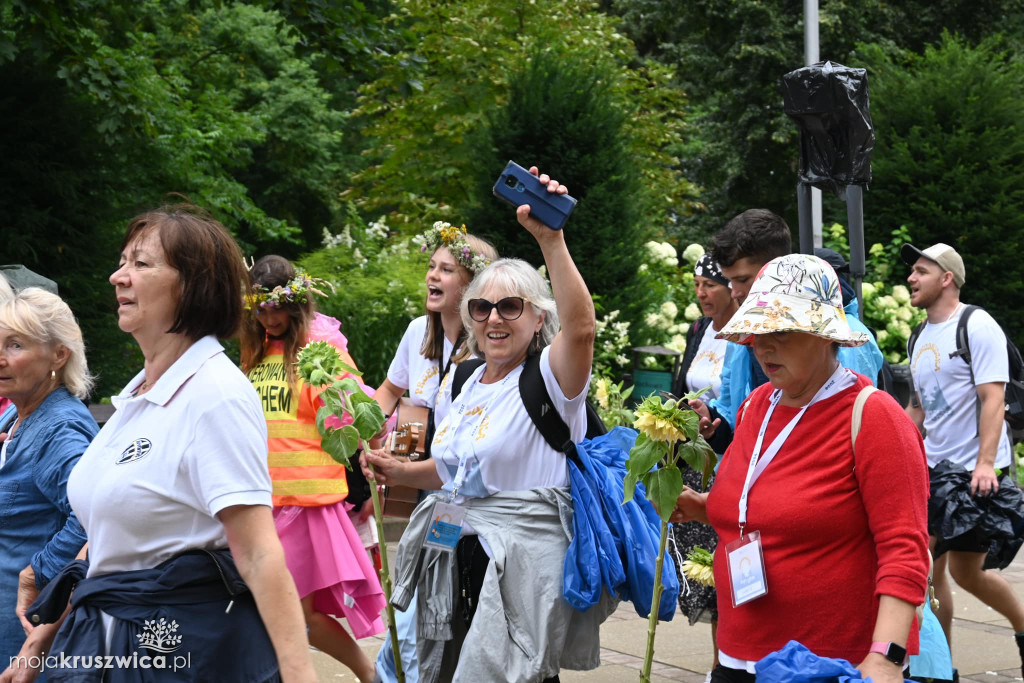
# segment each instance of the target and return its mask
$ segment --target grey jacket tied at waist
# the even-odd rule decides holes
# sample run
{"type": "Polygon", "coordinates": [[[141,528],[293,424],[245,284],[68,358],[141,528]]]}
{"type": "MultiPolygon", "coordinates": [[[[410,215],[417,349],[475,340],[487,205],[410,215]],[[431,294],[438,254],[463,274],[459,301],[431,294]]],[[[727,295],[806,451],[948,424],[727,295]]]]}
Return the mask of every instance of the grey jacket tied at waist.
{"type": "MultiPolygon", "coordinates": [[[[596,606],[584,612],[575,611],[563,597],[563,577],[565,553],[572,536],[572,500],[568,488],[541,488],[525,491],[502,492],[486,498],[470,498],[462,505],[467,509],[465,521],[485,541],[493,559],[487,569],[474,618],[462,648],[460,660],[452,678],[454,682],[504,681],[528,683],[556,675],[560,669],[590,670],[600,666],[599,626],[619,603],[606,592],[596,606]]],[[[417,626],[420,681],[434,683],[453,673],[440,671],[445,641],[451,639],[457,574],[454,554],[423,547],[422,543],[429,526],[434,502],[447,500],[445,493],[429,495],[414,511],[397,551],[397,576],[391,604],[404,612],[418,587],[417,626]]]]}

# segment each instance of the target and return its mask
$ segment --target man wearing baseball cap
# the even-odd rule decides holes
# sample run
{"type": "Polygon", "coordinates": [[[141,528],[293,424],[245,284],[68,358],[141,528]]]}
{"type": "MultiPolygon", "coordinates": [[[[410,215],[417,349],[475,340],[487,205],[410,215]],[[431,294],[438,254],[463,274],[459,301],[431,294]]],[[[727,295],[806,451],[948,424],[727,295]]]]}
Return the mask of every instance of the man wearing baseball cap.
{"type": "MultiPolygon", "coordinates": [[[[984,309],[975,309],[967,320],[970,366],[957,351],[957,326],[965,307],[959,296],[966,279],[963,260],[954,248],[941,242],[922,250],[908,243],[901,248],[901,258],[912,270],[907,280],[911,289],[911,304],[927,311],[927,320],[916,339],[907,347],[915,391],[906,412],[925,434],[925,449],[930,469],[947,459],[971,472],[971,495],[991,496],[1002,486],[1012,485],[1006,477],[999,481],[994,469],[1012,466],[1012,448],[1004,419],[1004,388],[1009,376],[1005,334],[995,320],[984,309]]],[[[1001,574],[983,569],[990,539],[969,532],[948,540],[938,536],[939,519],[929,519],[930,543],[934,554],[934,586],[940,606],[936,613],[949,641],[953,615],[952,594],[946,571],[947,567],[958,584],[1011,621],[1024,663],[1024,606],[1001,574]]],[[[929,511],[942,508],[933,501],[929,511]]]]}

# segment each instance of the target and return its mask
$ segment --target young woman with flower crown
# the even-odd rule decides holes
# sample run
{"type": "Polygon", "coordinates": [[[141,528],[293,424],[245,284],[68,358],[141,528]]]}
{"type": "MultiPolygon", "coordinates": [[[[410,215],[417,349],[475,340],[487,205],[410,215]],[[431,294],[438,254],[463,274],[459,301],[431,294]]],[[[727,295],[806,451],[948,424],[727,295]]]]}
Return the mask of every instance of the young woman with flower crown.
{"type": "Polygon", "coordinates": [[[261,398],[268,429],[269,466],[273,488],[274,522],[285,551],[285,560],[298,588],[311,644],[348,666],[362,681],[374,680],[374,666],[345,629],[331,615],[346,618],[356,640],[385,630],[379,614],[386,604],[376,572],[348,515],[346,470],[321,449],[315,414],[320,406],[319,392],[303,382],[294,369],[298,352],[308,341],[327,341],[337,348],[346,364],[355,367],[336,319],[315,312],[313,294],[324,296],[316,280],[296,271],[290,262],[279,256],[266,256],[255,263],[251,271],[252,290],[247,298],[250,314],[241,334],[242,366],[261,398]]]}
{"type": "MultiPolygon", "coordinates": [[[[484,240],[446,222],[437,222],[421,238],[421,251],[431,255],[425,278],[427,289],[426,314],[415,319],[408,326],[388,371],[387,377],[376,391],[375,398],[387,415],[393,415],[401,397],[408,391],[412,405],[432,408],[434,427],[445,417],[450,401],[450,361],[462,349],[465,333],[459,311],[459,305],[464,291],[477,273],[498,257],[495,248],[484,240]]],[[[415,608],[396,614],[403,668],[408,683],[417,681],[416,652],[415,608]]],[[[377,660],[378,673],[385,682],[394,680],[394,665],[390,643],[385,641],[377,660]]]]}

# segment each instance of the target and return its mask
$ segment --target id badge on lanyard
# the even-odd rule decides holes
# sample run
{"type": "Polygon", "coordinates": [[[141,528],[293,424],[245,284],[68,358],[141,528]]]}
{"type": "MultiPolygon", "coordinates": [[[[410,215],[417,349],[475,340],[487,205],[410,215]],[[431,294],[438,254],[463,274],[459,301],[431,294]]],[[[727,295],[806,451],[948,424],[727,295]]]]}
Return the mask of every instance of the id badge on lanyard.
{"type": "Polygon", "coordinates": [[[765,451],[761,454],[765,434],[774,410],[781,398],[781,390],[775,390],[758,434],[739,501],[739,521],[740,537],[725,547],[733,607],[741,605],[763,596],[768,592],[760,531],[745,532],[749,492],[756,480],[780,450],[807,410],[817,402],[835,395],[856,383],[856,376],[840,365],[812,398],[782,430],[765,451]]]}
{"type": "Polygon", "coordinates": [[[434,505],[431,514],[431,522],[428,528],[423,542],[423,546],[451,553],[455,548],[461,535],[462,526],[466,511],[463,507],[438,501],[434,505]]]}

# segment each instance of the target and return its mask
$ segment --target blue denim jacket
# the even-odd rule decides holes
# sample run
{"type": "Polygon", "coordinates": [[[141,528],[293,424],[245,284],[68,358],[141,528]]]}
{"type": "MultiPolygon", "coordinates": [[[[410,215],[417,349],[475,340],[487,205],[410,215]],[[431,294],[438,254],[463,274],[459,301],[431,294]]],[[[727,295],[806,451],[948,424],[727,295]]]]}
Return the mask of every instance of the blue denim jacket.
{"type": "MultiPolygon", "coordinates": [[[[72,512],[66,493],[66,484],[71,471],[98,431],[98,427],[84,403],[70,394],[65,388],[60,387],[48,395],[38,407],[24,420],[8,443],[5,464],[0,470],[0,660],[6,665],[10,656],[16,655],[24,641],[25,635],[15,614],[18,573],[31,563],[36,576],[37,586],[42,587],[74,558],[86,541],[85,531],[72,512]]],[[[17,408],[12,405],[0,417],[0,432],[8,432],[17,418],[17,408]]]]}

